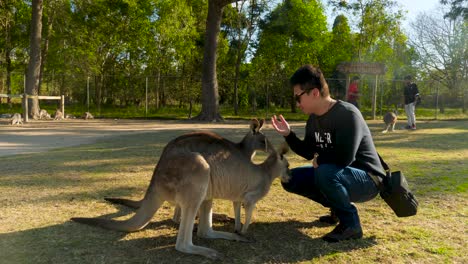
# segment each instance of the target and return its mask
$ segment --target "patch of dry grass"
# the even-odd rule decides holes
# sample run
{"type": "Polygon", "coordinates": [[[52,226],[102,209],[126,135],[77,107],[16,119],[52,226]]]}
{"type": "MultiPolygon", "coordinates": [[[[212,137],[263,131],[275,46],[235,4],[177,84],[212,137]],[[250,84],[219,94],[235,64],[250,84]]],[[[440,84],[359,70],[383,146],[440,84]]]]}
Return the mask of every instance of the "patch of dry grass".
{"type": "MultiPolygon", "coordinates": [[[[225,254],[225,263],[456,263],[467,263],[467,224],[468,206],[467,193],[468,121],[448,121],[444,122],[427,122],[419,125],[420,130],[381,134],[382,126],[381,122],[369,122],[378,150],[392,167],[404,171],[420,202],[420,210],[417,216],[408,218],[397,218],[380,198],[358,205],[364,230],[364,239],[330,244],[319,239],[333,228],[317,222],[317,216],[327,213],[325,208],[302,197],[285,192],[276,179],[270,192],[257,206],[249,233],[257,242],[250,243],[194,238],[194,244],[208,246],[225,254]]],[[[5,157],[0,158],[0,262],[5,263],[212,263],[203,257],[183,254],[174,249],[178,227],[170,220],[174,209],[168,203],[157,212],[149,226],[142,231],[129,234],[105,230],[70,222],[69,218],[80,216],[129,217],[133,212],[123,207],[111,205],[102,199],[106,196],[142,197],[163,147],[171,139],[186,131],[175,130],[150,133],[107,139],[91,145],[54,150],[46,153],[5,157]]],[[[246,131],[246,129],[216,129],[219,133],[234,141],[239,141],[246,131]]],[[[231,203],[227,201],[215,201],[214,212],[233,216],[231,203]]],[[[215,222],[215,229],[233,231],[233,222],[215,222]]],[[[288,156],[292,166],[298,166],[307,162],[290,152],[288,156]]],[[[266,132],[277,146],[282,139],[268,128],[266,132]]],[[[297,124],[296,132],[302,133],[302,124],[297,124]]],[[[261,160],[265,156],[260,154],[256,160],[261,160]]]]}

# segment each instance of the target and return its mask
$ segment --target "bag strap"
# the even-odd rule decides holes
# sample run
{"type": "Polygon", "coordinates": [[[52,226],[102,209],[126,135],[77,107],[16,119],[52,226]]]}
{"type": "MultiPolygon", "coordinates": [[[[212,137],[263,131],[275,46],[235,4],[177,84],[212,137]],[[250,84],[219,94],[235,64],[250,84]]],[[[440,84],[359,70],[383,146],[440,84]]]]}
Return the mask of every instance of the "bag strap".
{"type": "MultiPolygon", "coordinates": [[[[373,174],[369,172],[367,173],[374,182],[381,193],[382,192],[385,190],[385,189],[383,181],[383,178],[373,174]]],[[[391,174],[390,169],[388,165],[378,153],[377,154],[378,156],[381,164],[386,173],[387,177],[391,174]]]]}
{"type": "Polygon", "coordinates": [[[377,153],[379,158],[382,165],[382,166],[387,173],[390,172],[390,169],[388,165],[383,159],[380,155],[380,154],[377,153]]]}
{"type": "Polygon", "coordinates": [[[382,182],[379,176],[377,176],[372,173],[368,172],[369,177],[373,180],[379,191],[380,192],[384,191],[384,187],[382,182]]]}
{"type": "MultiPolygon", "coordinates": [[[[381,193],[385,188],[383,182],[382,183],[382,178],[369,172],[367,173],[374,182],[381,193]]],[[[389,167],[388,165],[378,153],[377,154],[378,156],[382,166],[386,173],[387,177],[389,176],[391,172],[389,167]]]]}

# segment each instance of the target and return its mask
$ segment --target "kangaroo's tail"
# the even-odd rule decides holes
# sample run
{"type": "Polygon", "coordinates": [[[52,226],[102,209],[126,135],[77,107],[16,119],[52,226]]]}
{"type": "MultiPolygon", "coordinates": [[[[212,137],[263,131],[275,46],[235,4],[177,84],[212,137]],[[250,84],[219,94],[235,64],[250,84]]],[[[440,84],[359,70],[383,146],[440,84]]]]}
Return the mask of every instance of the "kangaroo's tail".
{"type": "Polygon", "coordinates": [[[134,216],[127,220],[120,221],[98,218],[83,218],[79,217],[75,218],[71,218],[71,220],[76,222],[94,226],[98,226],[106,229],[122,231],[127,232],[132,232],[140,230],[146,226],[150,221],[153,216],[161,206],[163,204],[164,200],[158,197],[154,197],[150,199],[145,198],[141,203],[141,207],[137,210],[134,216]]]}

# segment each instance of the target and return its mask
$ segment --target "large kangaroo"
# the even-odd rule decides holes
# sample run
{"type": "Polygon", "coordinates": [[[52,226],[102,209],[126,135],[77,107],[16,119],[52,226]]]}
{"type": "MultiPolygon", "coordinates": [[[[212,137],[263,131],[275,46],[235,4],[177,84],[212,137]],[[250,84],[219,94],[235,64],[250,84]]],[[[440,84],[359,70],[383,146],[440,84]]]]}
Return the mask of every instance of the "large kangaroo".
{"type": "MultiPolygon", "coordinates": [[[[241,142],[234,144],[235,147],[243,154],[247,157],[251,159],[255,156],[255,152],[258,150],[269,152],[269,150],[273,149],[266,137],[261,131],[264,123],[264,118],[259,121],[256,119],[252,119],[250,124],[250,128],[249,132],[245,135],[241,142]]],[[[120,204],[136,209],[140,207],[142,200],[137,201],[123,198],[118,198],[106,197],[105,200],[115,204],[120,204]]],[[[240,218],[241,212],[241,202],[233,201],[233,205],[235,218],[235,231],[241,234],[241,228],[242,226],[240,218]]],[[[173,220],[174,222],[178,223],[180,222],[181,212],[180,207],[176,206],[174,213],[173,220]]]]}
{"type": "Polygon", "coordinates": [[[176,243],[176,250],[186,253],[201,255],[213,259],[222,258],[221,254],[213,249],[192,245],[192,235],[195,216],[199,211],[199,223],[197,233],[198,237],[211,238],[220,238],[239,241],[249,241],[244,237],[235,233],[216,231],[212,230],[212,200],[216,198],[229,200],[243,203],[246,211],[246,220],[241,232],[245,233],[251,221],[251,217],[256,203],[267,194],[274,179],[278,177],[289,177],[289,165],[283,154],[288,150],[285,146],[279,154],[272,148],[266,160],[260,164],[255,164],[232,142],[216,134],[208,132],[196,132],[183,135],[169,142],[166,146],[155,169],[149,186],[140,207],[130,219],[121,221],[95,218],[72,218],[73,221],[91,225],[96,225],[104,228],[129,232],[137,231],[145,227],[163,203],[167,201],[177,204],[181,208],[182,216],[176,243]]]}

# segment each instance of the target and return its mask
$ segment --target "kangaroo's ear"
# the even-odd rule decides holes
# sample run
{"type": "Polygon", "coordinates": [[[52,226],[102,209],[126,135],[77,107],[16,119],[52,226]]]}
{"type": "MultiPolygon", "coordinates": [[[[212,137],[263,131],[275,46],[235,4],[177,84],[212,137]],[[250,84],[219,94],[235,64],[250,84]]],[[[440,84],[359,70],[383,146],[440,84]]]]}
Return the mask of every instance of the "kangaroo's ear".
{"type": "Polygon", "coordinates": [[[261,126],[258,120],[256,119],[252,119],[251,121],[250,128],[253,133],[259,132],[257,131],[259,130],[261,126]]]}
{"type": "Polygon", "coordinates": [[[265,119],[261,119],[259,122],[259,126],[258,130],[260,131],[263,126],[265,122],[265,119]]]}

